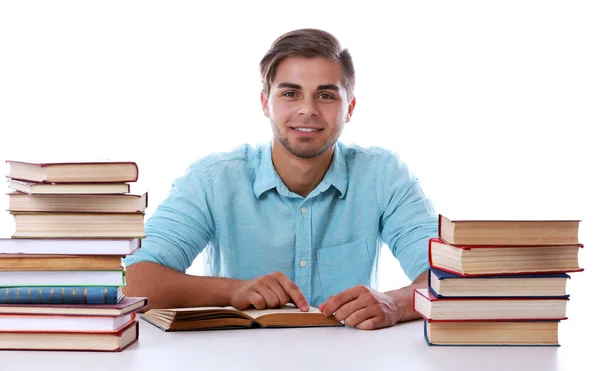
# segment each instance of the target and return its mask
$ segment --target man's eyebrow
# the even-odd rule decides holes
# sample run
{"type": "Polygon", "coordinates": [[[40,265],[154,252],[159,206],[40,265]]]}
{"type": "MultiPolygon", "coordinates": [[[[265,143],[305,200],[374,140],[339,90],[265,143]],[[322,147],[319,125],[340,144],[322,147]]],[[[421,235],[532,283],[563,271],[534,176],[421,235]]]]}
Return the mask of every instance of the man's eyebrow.
{"type": "Polygon", "coordinates": [[[279,84],[278,83],[277,88],[289,88],[293,89],[302,90],[301,86],[300,85],[286,82],[283,82],[279,84]]]}
{"type": "Polygon", "coordinates": [[[319,85],[317,88],[317,90],[331,90],[338,91],[340,90],[338,86],[334,84],[327,84],[325,85],[319,85]]]}
{"type": "MultiPolygon", "coordinates": [[[[283,82],[277,85],[278,90],[280,88],[287,88],[299,90],[303,90],[301,86],[297,84],[287,82],[283,82]]],[[[335,84],[327,84],[323,85],[319,85],[316,90],[329,90],[338,91],[341,89],[335,84]]]]}

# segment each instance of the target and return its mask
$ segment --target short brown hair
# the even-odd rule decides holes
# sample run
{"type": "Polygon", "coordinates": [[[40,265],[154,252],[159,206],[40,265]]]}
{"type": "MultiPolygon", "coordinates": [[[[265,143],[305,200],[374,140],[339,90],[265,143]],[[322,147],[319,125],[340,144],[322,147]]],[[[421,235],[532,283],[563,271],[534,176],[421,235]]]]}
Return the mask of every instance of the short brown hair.
{"type": "Polygon", "coordinates": [[[298,29],[284,34],[275,40],[260,62],[260,69],[263,87],[263,91],[268,97],[276,72],[276,70],[280,62],[287,57],[295,56],[309,58],[320,57],[324,57],[336,62],[340,63],[342,72],[342,83],[348,94],[348,99],[352,100],[355,83],[355,73],[352,58],[348,49],[342,49],[341,45],[337,38],[325,31],[317,29],[298,29]]]}

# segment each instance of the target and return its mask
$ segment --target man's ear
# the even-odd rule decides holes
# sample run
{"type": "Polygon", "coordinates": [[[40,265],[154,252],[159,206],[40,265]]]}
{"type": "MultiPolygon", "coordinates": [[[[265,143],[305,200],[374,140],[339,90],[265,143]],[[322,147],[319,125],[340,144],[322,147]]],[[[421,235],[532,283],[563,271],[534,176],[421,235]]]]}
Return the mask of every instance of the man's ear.
{"type": "Polygon", "coordinates": [[[346,119],[346,123],[350,121],[352,115],[355,107],[356,102],[356,98],[354,97],[353,97],[349,104],[346,119]]]}
{"type": "Polygon", "coordinates": [[[268,97],[263,90],[262,92],[261,90],[260,100],[261,98],[261,103],[264,115],[269,118],[270,116],[268,108],[268,97]]]}

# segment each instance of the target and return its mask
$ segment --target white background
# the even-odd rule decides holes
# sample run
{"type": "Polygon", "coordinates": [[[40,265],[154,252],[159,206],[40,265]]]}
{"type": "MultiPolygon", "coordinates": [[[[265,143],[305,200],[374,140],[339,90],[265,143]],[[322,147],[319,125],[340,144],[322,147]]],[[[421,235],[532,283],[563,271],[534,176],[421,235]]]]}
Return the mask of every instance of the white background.
{"type": "MultiPolygon", "coordinates": [[[[594,1],[429,1],[390,3],[381,1],[305,1],[299,2],[263,1],[219,1],[212,4],[196,1],[37,1],[0,3],[0,160],[112,159],[137,161],[141,177],[132,192],[149,192],[148,217],[167,194],[172,181],[197,159],[214,151],[227,151],[240,144],[270,141],[270,126],[260,109],[259,61],[277,35],[296,28],[315,27],[332,31],[352,53],[357,73],[356,110],[341,139],[346,142],[387,147],[396,151],[418,177],[440,213],[460,217],[581,219],[580,239],[585,246],[580,255],[585,272],[574,274],[569,284],[571,299],[566,331],[582,331],[591,317],[589,288],[598,268],[599,184],[598,178],[600,106],[600,6],[594,1]]],[[[387,249],[381,271],[381,291],[409,283],[387,249]]],[[[10,214],[0,215],[0,233],[9,237],[13,227],[10,214]]],[[[197,260],[188,273],[202,274],[201,260],[197,260]]],[[[6,210],[7,198],[1,197],[0,209],[6,210]]]]}

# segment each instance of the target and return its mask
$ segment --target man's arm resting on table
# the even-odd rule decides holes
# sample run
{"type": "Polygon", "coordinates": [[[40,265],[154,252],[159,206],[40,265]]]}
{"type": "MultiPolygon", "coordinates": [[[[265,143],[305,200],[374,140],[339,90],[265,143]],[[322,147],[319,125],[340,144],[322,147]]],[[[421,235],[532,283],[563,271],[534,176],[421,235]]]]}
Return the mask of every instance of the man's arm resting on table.
{"type": "Polygon", "coordinates": [[[126,272],[126,284],[124,291],[127,296],[149,297],[147,310],[155,308],[197,307],[204,306],[233,306],[240,310],[252,307],[259,309],[280,307],[291,302],[304,311],[308,310],[308,304],[300,290],[289,278],[278,272],[245,281],[224,278],[188,275],[157,263],[149,262],[140,262],[128,266],[126,272]]]}
{"type": "Polygon", "coordinates": [[[403,322],[421,318],[419,314],[413,310],[414,293],[413,295],[414,289],[419,289],[428,288],[428,271],[426,271],[420,275],[408,286],[399,289],[386,292],[385,294],[392,298],[396,306],[396,315],[397,317],[395,323],[403,322]]]}
{"type": "Polygon", "coordinates": [[[160,264],[151,262],[140,262],[128,266],[126,270],[126,285],[123,292],[128,296],[149,297],[149,304],[146,310],[157,308],[170,308],[200,306],[225,306],[230,305],[228,295],[236,285],[236,281],[223,278],[214,277],[194,276],[186,274],[160,264]]]}
{"type": "Polygon", "coordinates": [[[362,285],[353,287],[329,298],[329,299],[318,307],[326,315],[334,314],[336,319],[343,321],[348,326],[354,326],[358,329],[375,329],[392,326],[398,323],[417,319],[421,317],[413,309],[413,289],[418,288],[428,288],[428,272],[426,271],[420,275],[408,286],[383,293],[374,290],[362,285]]]}

